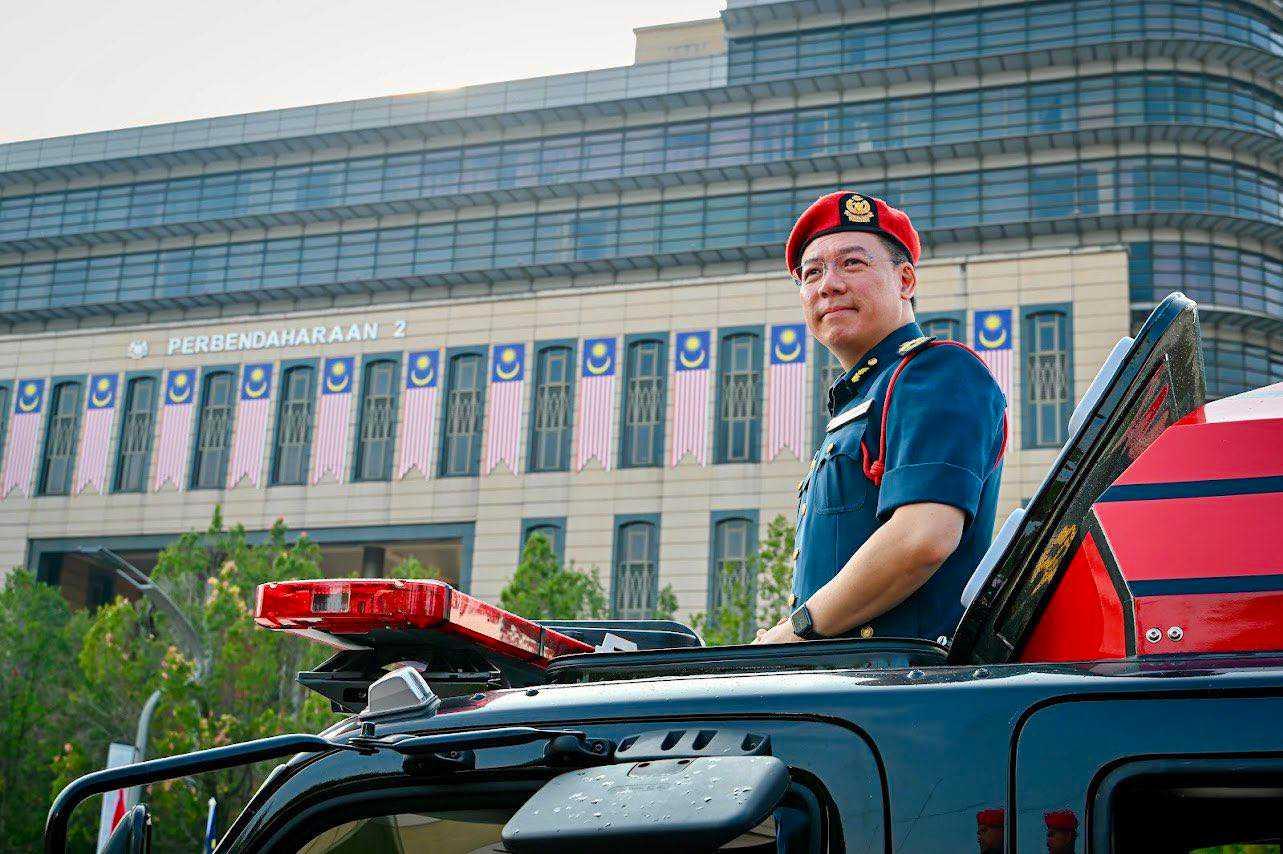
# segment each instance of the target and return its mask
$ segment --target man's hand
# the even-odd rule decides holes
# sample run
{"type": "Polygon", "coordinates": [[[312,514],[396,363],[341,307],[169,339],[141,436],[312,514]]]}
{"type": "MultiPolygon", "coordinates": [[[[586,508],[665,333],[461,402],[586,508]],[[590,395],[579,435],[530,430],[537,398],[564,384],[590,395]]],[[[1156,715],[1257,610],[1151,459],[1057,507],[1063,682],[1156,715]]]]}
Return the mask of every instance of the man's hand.
{"type": "Polygon", "coordinates": [[[802,642],[803,639],[794,634],[790,620],[786,619],[770,629],[759,629],[753,644],[791,643],[802,642]]]}

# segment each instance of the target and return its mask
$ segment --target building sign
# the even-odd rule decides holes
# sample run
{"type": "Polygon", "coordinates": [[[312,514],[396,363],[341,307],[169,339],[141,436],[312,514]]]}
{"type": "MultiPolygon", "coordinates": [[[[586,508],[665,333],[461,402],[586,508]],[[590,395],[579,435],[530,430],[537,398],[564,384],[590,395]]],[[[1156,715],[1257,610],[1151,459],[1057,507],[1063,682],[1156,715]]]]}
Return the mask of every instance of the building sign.
{"type": "MultiPolygon", "coordinates": [[[[388,324],[372,321],[362,321],[343,324],[281,327],[272,329],[260,329],[244,332],[232,329],[212,334],[176,336],[168,336],[164,351],[166,356],[279,349],[334,344],[345,344],[376,341],[382,336],[395,339],[406,337],[406,320],[395,320],[388,324]]],[[[144,358],[151,352],[147,341],[139,339],[130,343],[127,354],[134,359],[144,358]]]]}

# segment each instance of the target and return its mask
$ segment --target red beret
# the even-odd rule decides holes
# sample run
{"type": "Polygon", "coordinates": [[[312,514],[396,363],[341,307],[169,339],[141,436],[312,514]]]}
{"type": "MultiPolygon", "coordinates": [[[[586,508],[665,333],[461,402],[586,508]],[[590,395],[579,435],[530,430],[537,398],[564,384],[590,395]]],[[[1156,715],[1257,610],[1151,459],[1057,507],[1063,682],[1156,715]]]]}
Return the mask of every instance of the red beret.
{"type": "Polygon", "coordinates": [[[1069,810],[1057,810],[1045,813],[1044,818],[1046,825],[1049,830],[1056,830],[1072,832],[1077,830],[1078,826],[1078,821],[1074,813],[1069,810]]]}
{"type": "Polygon", "coordinates": [[[891,239],[902,246],[908,253],[913,264],[918,264],[921,251],[920,238],[906,213],[890,206],[883,200],[848,191],[838,191],[819,198],[798,218],[791,231],[786,246],[786,262],[790,274],[800,266],[802,254],[808,244],[817,237],[843,231],[853,231],[875,233],[891,239]]]}
{"type": "Polygon", "coordinates": [[[976,819],[978,827],[1002,828],[1005,823],[1005,810],[996,808],[991,808],[980,811],[976,815],[976,819]]]}

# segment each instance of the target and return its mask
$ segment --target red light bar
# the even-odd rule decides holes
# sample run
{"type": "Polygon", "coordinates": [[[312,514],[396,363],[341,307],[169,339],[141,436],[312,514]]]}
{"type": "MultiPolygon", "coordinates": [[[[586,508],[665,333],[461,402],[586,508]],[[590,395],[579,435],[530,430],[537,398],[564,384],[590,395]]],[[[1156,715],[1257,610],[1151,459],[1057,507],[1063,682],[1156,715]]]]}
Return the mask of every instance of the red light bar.
{"type": "Polygon", "coordinates": [[[488,652],[525,661],[540,667],[560,655],[593,651],[593,647],[453,589],[445,582],[426,580],[343,579],[276,582],[258,586],[254,622],[266,629],[291,632],[341,648],[361,648],[360,637],[376,630],[421,630],[472,640],[488,652]]]}

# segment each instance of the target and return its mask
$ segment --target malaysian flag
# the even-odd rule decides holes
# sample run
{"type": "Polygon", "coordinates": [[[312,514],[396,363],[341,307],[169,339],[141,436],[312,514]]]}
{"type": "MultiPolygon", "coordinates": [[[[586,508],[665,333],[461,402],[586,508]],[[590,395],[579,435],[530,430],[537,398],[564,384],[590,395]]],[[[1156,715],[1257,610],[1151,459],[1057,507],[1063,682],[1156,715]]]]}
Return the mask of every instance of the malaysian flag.
{"type": "Polygon", "coordinates": [[[407,362],[403,411],[400,459],[397,478],[402,479],[416,466],[425,479],[431,476],[430,467],[438,398],[440,362],[440,350],[433,349],[410,353],[407,362]]]}
{"type": "Polygon", "coordinates": [[[254,487],[260,487],[268,429],[268,421],[271,404],[272,374],[273,366],[269,363],[243,365],[232,450],[229,464],[228,489],[236,487],[247,476],[254,487]]]}
{"type": "Polygon", "coordinates": [[[506,463],[510,472],[516,473],[518,468],[517,462],[525,348],[523,344],[506,344],[495,346],[492,351],[492,367],[489,390],[489,421],[485,447],[483,470],[488,475],[502,462],[506,463]]]}
{"type": "Polygon", "coordinates": [[[671,466],[676,467],[686,454],[690,453],[701,466],[707,465],[708,449],[708,392],[710,361],[710,331],[704,330],[677,333],[673,371],[674,404],[671,466]]]}
{"type": "Polygon", "coordinates": [[[153,491],[160,491],[166,481],[172,482],[176,489],[182,490],[190,440],[193,426],[196,368],[187,368],[179,370],[170,370],[167,374],[159,424],[156,465],[153,480],[153,491]]]}
{"type": "Polygon", "coordinates": [[[109,453],[109,449],[116,406],[119,378],[117,374],[91,375],[74,476],[73,494],[79,495],[85,490],[96,486],[98,494],[104,493],[109,453]]]}
{"type": "Polygon", "coordinates": [[[595,457],[607,471],[612,468],[612,435],[615,389],[617,369],[616,360],[617,340],[613,337],[584,339],[581,356],[581,382],[575,426],[576,440],[575,471],[582,471],[589,461],[595,457]]]}
{"type": "Polygon", "coordinates": [[[784,448],[790,448],[798,459],[802,458],[803,436],[805,373],[807,360],[805,327],[801,324],[784,324],[771,327],[768,380],[766,460],[774,460],[784,448]]]}
{"type": "Polygon", "coordinates": [[[311,466],[313,484],[319,483],[327,473],[332,474],[336,481],[343,482],[344,463],[353,387],[354,357],[335,357],[325,359],[321,382],[321,395],[317,411],[311,466]]]}
{"type": "Polygon", "coordinates": [[[18,381],[11,424],[3,462],[2,486],[0,490],[0,497],[8,497],[14,488],[20,488],[24,497],[31,494],[38,435],[42,420],[41,413],[45,387],[45,379],[27,379],[18,381]]]}
{"type": "Polygon", "coordinates": [[[975,312],[973,322],[973,335],[974,347],[982,361],[986,364],[997,381],[1003,393],[1009,401],[1012,394],[1013,368],[1014,356],[1012,326],[1012,309],[993,309],[975,312]]]}

